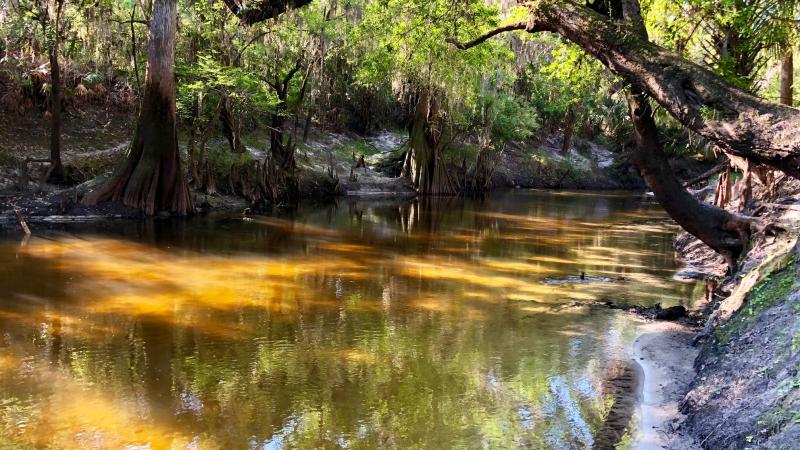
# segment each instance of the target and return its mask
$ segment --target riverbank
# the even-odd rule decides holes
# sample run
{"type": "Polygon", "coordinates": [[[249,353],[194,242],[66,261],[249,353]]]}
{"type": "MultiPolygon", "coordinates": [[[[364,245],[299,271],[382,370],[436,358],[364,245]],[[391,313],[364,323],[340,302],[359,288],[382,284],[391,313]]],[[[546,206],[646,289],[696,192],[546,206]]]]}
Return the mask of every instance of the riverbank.
{"type": "Polygon", "coordinates": [[[676,249],[688,268],[680,273],[712,282],[707,297],[698,301],[691,312],[706,326],[695,329],[660,323],[649,324],[643,327],[633,346],[634,357],[643,368],[644,384],[640,431],[634,448],[715,449],[792,449],[800,442],[800,323],[800,277],[797,269],[800,199],[797,181],[782,182],[778,196],[770,201],[761,200],[757,216],[774,221],[781,229],[776,235],[754,235],[751,247],[734,273],[726,275],[722,259],[685,232],[676,242],[676,249]]]}
{"type": "MultiPolygon", "coordinates": [[[[130,124],[135,118],[129,112],[89,106],[82,110],[68,111],[64,116],[62,157],[70,184],[57,186],[40,182],[46,172],[49,153],[49,120],[32,113],[22,115],[6,114],[0,118],[0,207],[7,219],[13,216],[11,206],[20,208],[26,217],[63,216],[105,216],[115,218],[137,218],[138,214],[125,208],[108,206],[90,208],[79,204],[83,195],[112,173],[126,153],[132,132],[130,124]]],[[[407,179],[399,177],[408,134],[404,130],[386,129],[364,136],[345,130],[330,130],[312,125],[296,146],[300,197],[312,199],[335,196],[370,198],[409,198],[417,194],[407,179]],[[365,167],[355,164],[363,155],[365,167]]],[[[567,152],[562,151],[562,136],[557,133],[545,133],[522,142],[511,142],[495,156],[492,180],[493,188],[533,188],[603,190],[638,189],[643,187],[642,181],[624,158],[604,144],[576,137],[567,152]]],[[[213,133],[205,144],[216,185],[198,187],[193,193],[196,207],[201,211],[210,209],[241,210],[249,206],[236,199],[236,180],[231,180],[231,174],[240,168],[267,157],[268,129],[251,129],[241,135],[246,152],[233,155],[222,133],[213,133]]],[[[464,165],[472,166],[477,157],[479,147],[469,142],[455,142],[446,162],[457,177],[464,165]]],[[[687,173],[684,163],[678,163],[686,177],[706,167],[696,162],[687,173]]],[[[185,154],[189,136],[181,135],[179,141],[185,154]]]]}

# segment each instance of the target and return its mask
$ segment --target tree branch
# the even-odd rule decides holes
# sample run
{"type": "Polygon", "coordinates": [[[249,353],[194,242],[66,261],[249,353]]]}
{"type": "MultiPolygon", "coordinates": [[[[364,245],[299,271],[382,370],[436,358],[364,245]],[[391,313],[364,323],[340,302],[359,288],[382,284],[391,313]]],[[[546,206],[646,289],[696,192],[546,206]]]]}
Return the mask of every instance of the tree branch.
{"type": "Polygon", "coordinates": [[[148,20],[131,18],[132,19],[112,19],[113,22],[121,24],[139,24],[149,26],[150,24],[148,20]]]}
{"type": "MultiPolygon", "coordinates": [[[[754,96],[730,84],[708,69],[700,66],[670,51],[642,39],[626,27],[612,21],[581,4],[571,0],[549,0],[535,3],[531,22],[524,28],[528,32],[554,32],[571,41],[596,58],[614,73],[648,94],[683,125],[718,145],[727,153],[746,158],[758,164],[764,164],[781,170],[793,177],[800,178],[800,110],[772,103],[754,96]]],[[[458,48],[464,48],[482,43],[491,36],[484,35],[458,48]]],[[[498,29],[493,35],[506,30],[498,29]]]]}
{"type": "Polygon", "coordinates": [[[454,38],[449,38],[445,40],[451,44],[462,50],[468,49],[478,45],[495,36],[506,32],[518,30],[526,30],[528,26],[528,21],[523,21],[496,28],[468,42],[462,43],[454,38]]]}
{"type": "Polygon", "coordinates": [[[284,78],[282,83],[283,91],[288,93],[288,86],[290,82],[293,77],[302,67],[302,62],[298,59],[295,66],[290,70],[284,78]]]}

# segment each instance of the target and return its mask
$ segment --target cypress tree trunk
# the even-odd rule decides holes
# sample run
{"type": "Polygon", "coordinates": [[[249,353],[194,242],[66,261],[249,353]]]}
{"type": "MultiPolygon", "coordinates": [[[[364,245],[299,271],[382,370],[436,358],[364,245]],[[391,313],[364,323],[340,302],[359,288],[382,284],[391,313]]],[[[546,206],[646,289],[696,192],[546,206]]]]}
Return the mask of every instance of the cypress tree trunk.
{"type": "Polygon", "coordinates": [[[439,105],[436,99],[426,92],[420,95],[415,110],[413,119],[409,127],[409,155],[412,183],[422,195],[457,195],[457,190],[454,186],[447,171],[441,150],[441,131],[439,123],[439,105]]]}
{"type": "Polygon", "coordinates": [[[279,101],[276,111],[271,115],[270,146],[271,159],[268,161],[267,176],[269,183],[273,188],[271,192],[272,201],[276,202],[281,197],[291,200],[299,199],[299,182],[297,178],[297,167],[295,158],[294,143],[285,139],[284,129],[286,120],[288,91],[278,90],[279,101]]]}
{"type": "Polygon", "coordinates": [[[174,65],[174,54],[177,23],[177,0],[155,0],[150,25],[150,36],[148,48],[148,60],[143,101],[136,130],[127,159],[111,180],[97,190],[87,195],[86,202],[90,204],[105,201],[122,201],[125,205],[140,209],[149,216],[159,211],[167,211],[182,216],[192,213],[193,208],[180,162],[176,126],[176,99],[174,65]]]}

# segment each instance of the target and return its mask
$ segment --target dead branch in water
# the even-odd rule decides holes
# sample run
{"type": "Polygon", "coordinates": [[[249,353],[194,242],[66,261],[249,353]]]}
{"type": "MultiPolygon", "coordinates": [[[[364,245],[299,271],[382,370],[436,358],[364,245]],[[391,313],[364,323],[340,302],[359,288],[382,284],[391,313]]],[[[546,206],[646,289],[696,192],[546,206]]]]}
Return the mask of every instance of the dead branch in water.
{"type": "Polygon", "coordinates": [[[19,223],[23,230],[26,236],[27,236],[31,235],[31,231],[26,222],[24,218],[20,209],[15,207],[14,210],[15,213],[19,223]]]}

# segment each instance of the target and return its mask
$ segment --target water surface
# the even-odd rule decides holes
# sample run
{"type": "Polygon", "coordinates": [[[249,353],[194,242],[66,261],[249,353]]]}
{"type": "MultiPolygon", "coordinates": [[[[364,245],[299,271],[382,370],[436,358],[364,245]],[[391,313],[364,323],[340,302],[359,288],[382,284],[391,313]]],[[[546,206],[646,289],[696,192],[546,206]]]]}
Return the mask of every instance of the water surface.
{"type": "Polygon", "coordinates": [[[629,316],[602,309],[565,306],[573,302],[682,303],[691,298],[692,286],[671,280],[677,267],[671,242],[677,229],[651,200],[634,194],[518,191],[498,194],[484,201],[436,200],[304,206],[293,213],[247,220],[220,216],[181,221],[103,224],[39,233],[24,246],[7,236],[0,245],[0,447],[40,448],[434,448],[469,447],[588,448],[612,402],[603,382],[619,368],[635,326],[629,316]],[[562,282],[581,273],[601,282],[562,282]]]}

